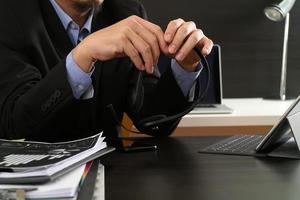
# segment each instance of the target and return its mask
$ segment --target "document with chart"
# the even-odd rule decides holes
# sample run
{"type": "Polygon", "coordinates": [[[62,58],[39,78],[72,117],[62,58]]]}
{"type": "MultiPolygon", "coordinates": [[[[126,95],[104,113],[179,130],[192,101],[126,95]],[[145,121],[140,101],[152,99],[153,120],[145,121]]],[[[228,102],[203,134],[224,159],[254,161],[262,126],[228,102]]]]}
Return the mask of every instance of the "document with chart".
{"type": "Polygon", "coordinates": [[[113,148],[109,148],[104,141],[104,137],[102,137],[102,133],[86,138],[69,142],[53,143],[29,142],[10,141],[6,140],[0,140],[0,183],[30,183],[34,182],[39,183],[48,181],[64,174],[91,160],[96,158],[113,150],[113,148]]]}

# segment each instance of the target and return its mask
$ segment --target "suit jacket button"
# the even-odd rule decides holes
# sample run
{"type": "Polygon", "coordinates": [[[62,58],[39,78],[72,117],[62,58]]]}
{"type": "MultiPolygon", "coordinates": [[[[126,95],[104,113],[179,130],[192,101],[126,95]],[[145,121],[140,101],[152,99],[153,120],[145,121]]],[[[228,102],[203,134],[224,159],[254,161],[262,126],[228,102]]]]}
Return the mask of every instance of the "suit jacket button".
{"type": "Polygon", "coordinates": [[[59,98],[61,96],[61,92],[62,91],[56,90],[54,94],[55,98],[59,98]]]}
{"type": "Polygon", "coordinates": [[[45,108],[48,109],[51,105],[53,102],[52,98],[51,100],[50,98],[45,104],[45,108]]]}

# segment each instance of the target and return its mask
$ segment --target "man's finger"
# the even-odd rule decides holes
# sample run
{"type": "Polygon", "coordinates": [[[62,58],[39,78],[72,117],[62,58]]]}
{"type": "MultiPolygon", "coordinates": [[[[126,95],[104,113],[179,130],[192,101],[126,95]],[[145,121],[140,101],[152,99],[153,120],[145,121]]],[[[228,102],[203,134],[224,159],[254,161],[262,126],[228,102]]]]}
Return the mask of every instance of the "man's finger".
{"type": "Polygon", "coordinates": [[[165,32],[164,37],[164,38],[167,43],[171,43],[172,42],[175,35],[180,26],[182,26],[182,25],[185,21],[183,19],[179,18],[179,19],[174,20],[169,23],[165,32]]]}
{"type": "Polygon", "coordinates": [[[157,37],[149,30],[143,26],[138,22],[136,24],[135,31],[139,36],[151,46],[152,54],[154,57],[154,63],[157,64],[160,54],[160,49],[157,37]]]}
{"type": "Polygon", "coordinates": [[[141,37],[130,28],[127,29],[129,30],[125,33],[133,45],[138,51],[141,55],[143,59],[145,67],[145,69],[147,72],[148,73],[152,73],[153,71],[154,62],[152,61],[154,60],[153,57],[152,53],[151,46],[146,43],[141,37]]]}
{"type": "Polygon", "coordinates": [[[206,55],[210,54],[211,51],[213,46],[213,41],[208,38],[205,35],[199,42],[197,46],[198,46],[198,47],[201,51],[202,55],[206,56],[206,55]]]}
{"type": "Polygon", "coordinates": [[[131,60],[138,69],[142,71],[145,70],[145,67],[143,62],[140,56],[138,51],[135,48],[132,43],[128,40],[127,39],[126,45],[124,47],[124,52],[131,60]]]}
{"type": "Polygon", "coordinates": [[[181,61],[183,61],[186,57],[194,48],[204,36],[203,32],[201,30],[197,29],[198,30],[194,30],[190,36],[188,38],[184,44],[180,49],[176,55],[176,60],[181,61]]]}
{"type": "Polygon", "coordinates": [[[191,33],[195,30],[196,30],[196,26],[194,22],[189,22],[182,24],[182,25],[177,31],[169,47],[169,53],[171,54],[175,54],[178,50],[183,44],[184,42],[191,33]]]}
{"type": "Polygon", "coordinates": [[[168,53],[168,46],[164,38],[164,34],[162,30],[159,26],[152,23],[141,18],[137,17],[133,18],[138,21],[141,24],[151,31],[153,33],[154,33],[157,38],[158,39],[161,51],[166,54],[168,53]]]}

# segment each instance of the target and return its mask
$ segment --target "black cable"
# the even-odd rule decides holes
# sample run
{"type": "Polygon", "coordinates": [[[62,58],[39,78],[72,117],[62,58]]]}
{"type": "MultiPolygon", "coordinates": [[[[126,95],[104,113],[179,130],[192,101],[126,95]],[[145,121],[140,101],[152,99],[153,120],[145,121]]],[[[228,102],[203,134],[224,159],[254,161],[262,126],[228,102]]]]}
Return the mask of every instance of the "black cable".
{"type": "Polygon", "coordinates": [[[200,58],[202,60],[199,62],[203,61],[205,65],[205,66],[202,67],[207,70],[207,78],[206,85],[205,89],[199,98],[197,99],[196,100],[197,103],[201,103],[199,102],[204,98],[208,91],[210,85],[211,73],[209,64],[207,60],[195,46],[194,50],[200,58]]]}

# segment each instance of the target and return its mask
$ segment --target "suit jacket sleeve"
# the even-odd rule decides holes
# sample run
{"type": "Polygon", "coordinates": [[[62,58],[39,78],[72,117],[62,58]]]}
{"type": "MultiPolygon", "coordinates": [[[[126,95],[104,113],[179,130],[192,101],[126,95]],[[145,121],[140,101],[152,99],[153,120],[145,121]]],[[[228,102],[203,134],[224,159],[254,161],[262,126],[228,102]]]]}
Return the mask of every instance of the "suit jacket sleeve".
{"type": "MultiPolygon", "coordinates": [[[[23,28],[14,15],[13,9],[9,10],[10,5],[0,6],[0,86],[1,90],[0,95],[0,138],[12,139],[23,138],[31,138],[31,135],[38,133],[42,128],[44,123],[51,118],[53,113],[57,112],[61,105],[71,103],[73,99],[72,92],[67,79],[65,64],[65,60],[59,63],[49,72],[42,72],[34,66],[34,62],[27,57],[25,52],[30,50],[24,47],[24,41],[26,41],[23,28]]],[[[1,3],[5,4],[7,1],[1,3]]]]}

